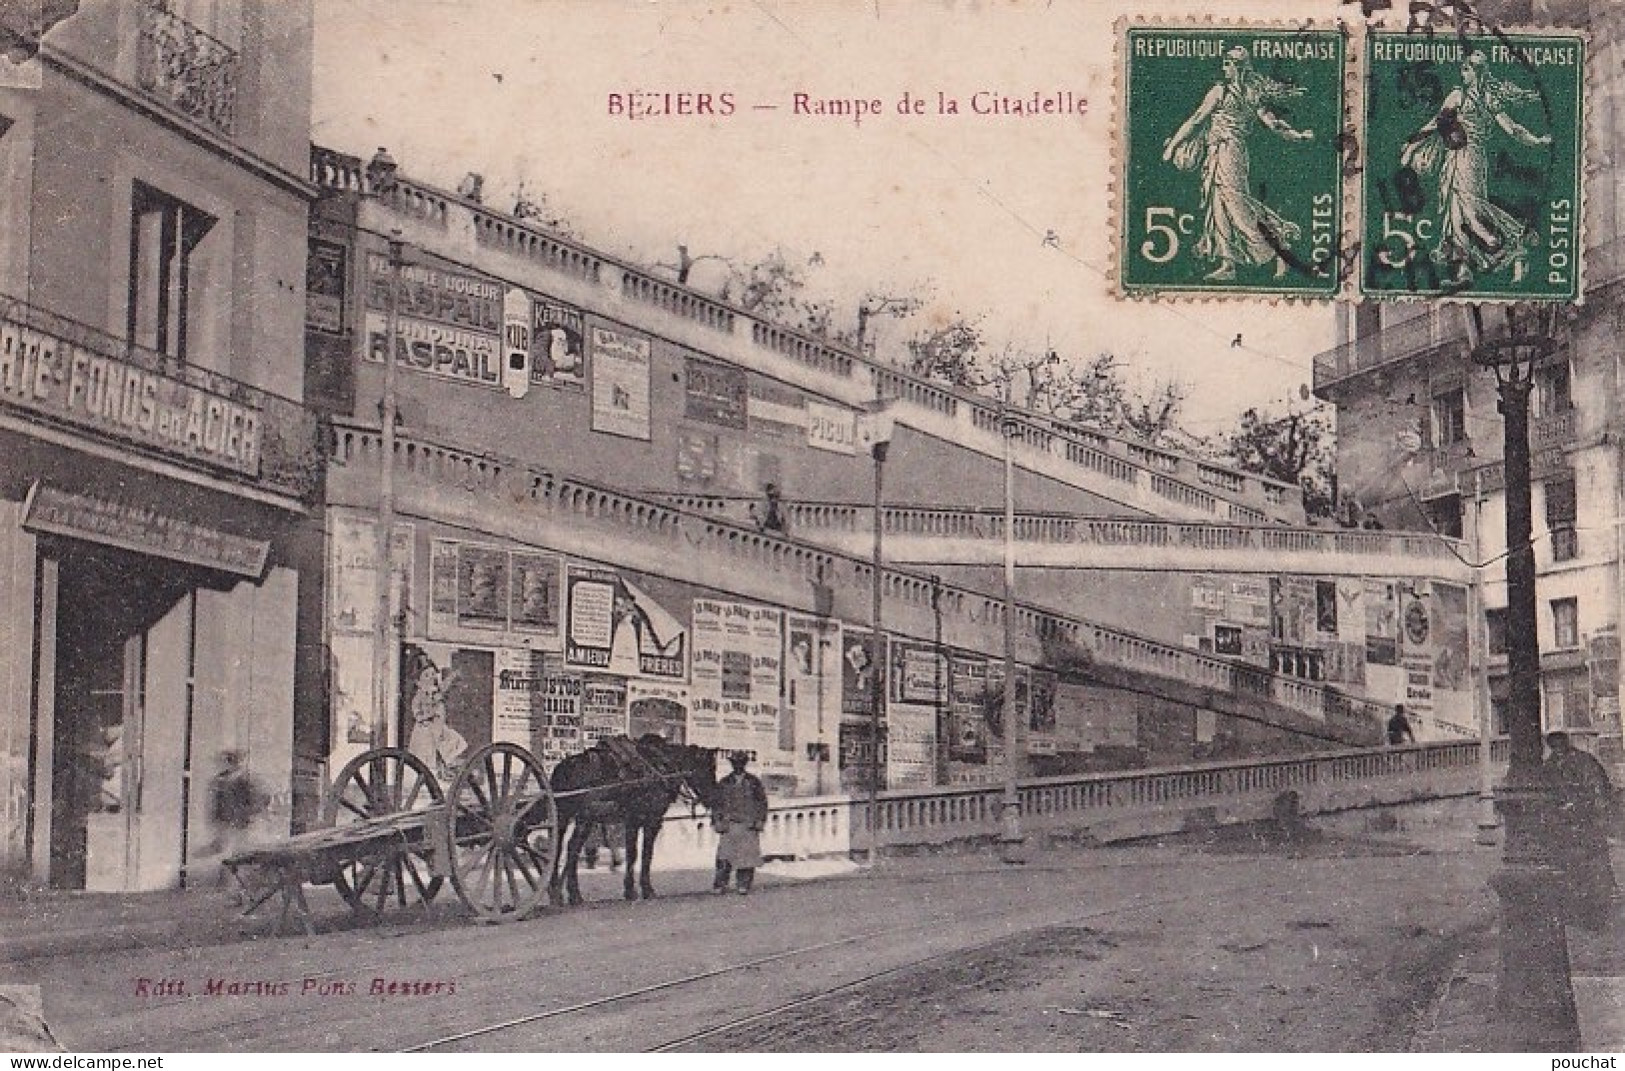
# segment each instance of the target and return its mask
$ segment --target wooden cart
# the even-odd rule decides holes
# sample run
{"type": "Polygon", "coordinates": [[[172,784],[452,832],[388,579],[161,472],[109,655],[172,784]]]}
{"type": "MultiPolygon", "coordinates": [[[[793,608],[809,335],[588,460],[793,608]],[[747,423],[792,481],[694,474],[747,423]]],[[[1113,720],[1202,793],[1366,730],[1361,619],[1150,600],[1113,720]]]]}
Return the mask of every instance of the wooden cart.
{"type": "Polygon", "coordinates": [[[530,751],[514,743],[498,742],[479,748],[462,764],[448,786],[442,787],[424,761],[403,748],[385,748],[366,751],[343,766],[324,802],[322,828],[236,854],[223,862],[247,894],[246,915],[280,896],[279,934],[294,914],[307,933],[314,932],[303,890],[305,884],[333,884],[358,914],[375,917],[392,908],[431,904],[446,881],[477,918],[498,922],[524,918],[537,908],[546,895],[558,849],[558,809],[543,766],[530,751]]]}

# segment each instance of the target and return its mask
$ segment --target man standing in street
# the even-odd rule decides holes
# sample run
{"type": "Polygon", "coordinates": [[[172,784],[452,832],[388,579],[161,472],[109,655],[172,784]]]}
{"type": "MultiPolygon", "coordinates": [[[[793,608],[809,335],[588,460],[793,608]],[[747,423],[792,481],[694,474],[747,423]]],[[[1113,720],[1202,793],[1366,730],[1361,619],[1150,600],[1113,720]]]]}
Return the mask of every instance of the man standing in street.
{"type": "Polygon", "coordinates": [[[730,875],[735,873],[739,895],[749,894],[756,869],[762,862],[760,835],[765,826],[768,813],[768,801],[763,783],[746,769],[751,755],[743,751],[734,751],[728,756],[733,771],[719,782],[712,823],[719,836],[713,891],[718,894],[727,892],[730,875]]]}
{"type": "Polygon", "coordinates": [[[1586,928],[1597,929],[1604,925],[1617,887],[1610,859],[1609,834],[1619,835],[1619,811],[1613,788],[1601,763],[1591,754],[1574,747],[1566,732],[1551,732],[1545,737],[1549,752],[1541,768],[1557,800],[1556,826],[1551,837],[1564,873],[1564,900],[1568,919],[1586,928]]]}
{"type": "Polygon", "coordinates": [[[1394,713],[1387,723],[1386,731],[1388,744],[1392,746],[1416,742],[1415,736],[1409,721],[1403,704],[1397,704],[1394,713]]]}

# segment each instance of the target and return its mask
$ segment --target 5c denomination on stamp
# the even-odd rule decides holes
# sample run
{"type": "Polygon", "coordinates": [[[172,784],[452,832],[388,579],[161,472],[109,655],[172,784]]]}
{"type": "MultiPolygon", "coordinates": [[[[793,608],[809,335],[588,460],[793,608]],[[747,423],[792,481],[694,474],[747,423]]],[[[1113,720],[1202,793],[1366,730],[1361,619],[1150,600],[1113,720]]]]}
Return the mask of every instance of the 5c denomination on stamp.
{"type": "Polygon", "coordinates": [[[1456,297],[1465,300],[1577,300],[1581,292],[1580,268],[1584,105],[1584,39],[1577,35],[1507,33],[1440,35],[1372,32],[1366,42],[1361,290],[1373,297],[1456,297]]]}
{"type": "Polygon", "coordinates": [[[1122,90],[1120,183],[1117,262],[1119,288],[1129,294],[1276,295],[1331,298],[1338,292],[1343,195],[1340,149],[1344,124],[1345,38],[1335,30],[1138,27],[1128,27],[1120,37],[1122,90]]]}

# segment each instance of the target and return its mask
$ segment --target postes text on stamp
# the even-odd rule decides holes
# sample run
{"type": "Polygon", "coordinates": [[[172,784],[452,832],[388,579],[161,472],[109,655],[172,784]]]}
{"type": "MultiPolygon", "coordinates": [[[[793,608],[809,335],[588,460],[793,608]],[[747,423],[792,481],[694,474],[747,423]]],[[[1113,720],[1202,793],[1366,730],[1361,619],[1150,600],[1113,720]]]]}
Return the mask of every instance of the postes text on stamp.
{"type": "Polygon", "coordinates": [[[1374,32],[1367,37],[1364,106],[1365,167],[1362,193],[1361,290],[1373,297],[1454,297],[1466,300],[1578,300],[1581,290],[1584,39],[1577,35],[1494,33],[1478,35],[1374,32]]]}
{"type": "Polygon", "coordinates": [[[1274,295],[1333,297],[1337,290],[1343,199],[1339,148],[1344,124],[1345,39],[1336,31],[1239,28],[1130,27],[1121,36],[1120,184],[1117,259],[1119,288],[1127,294],[1274,295]]]}

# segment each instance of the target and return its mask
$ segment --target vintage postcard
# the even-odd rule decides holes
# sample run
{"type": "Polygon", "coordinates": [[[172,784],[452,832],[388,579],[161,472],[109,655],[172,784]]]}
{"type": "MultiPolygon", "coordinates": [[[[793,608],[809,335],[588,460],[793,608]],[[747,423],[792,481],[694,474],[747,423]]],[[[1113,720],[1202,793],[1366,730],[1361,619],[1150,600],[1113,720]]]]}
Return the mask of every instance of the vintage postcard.
{"type": "Polygon", "coordinates": [[[747,0],[35,0],[0,4],[0,1046],[16,1067],[165,1069],[241,1054],[323,1052],[382,1065],[406,1051],[462,1061],[492,1053],[1075,1053],[1536,1053],[1554,1069],[1605,1067],[1625,1045],[1625,918],[1619,893],[1625,408],[1620,407],[1619,11],[1605,0],[747,0]]]}

